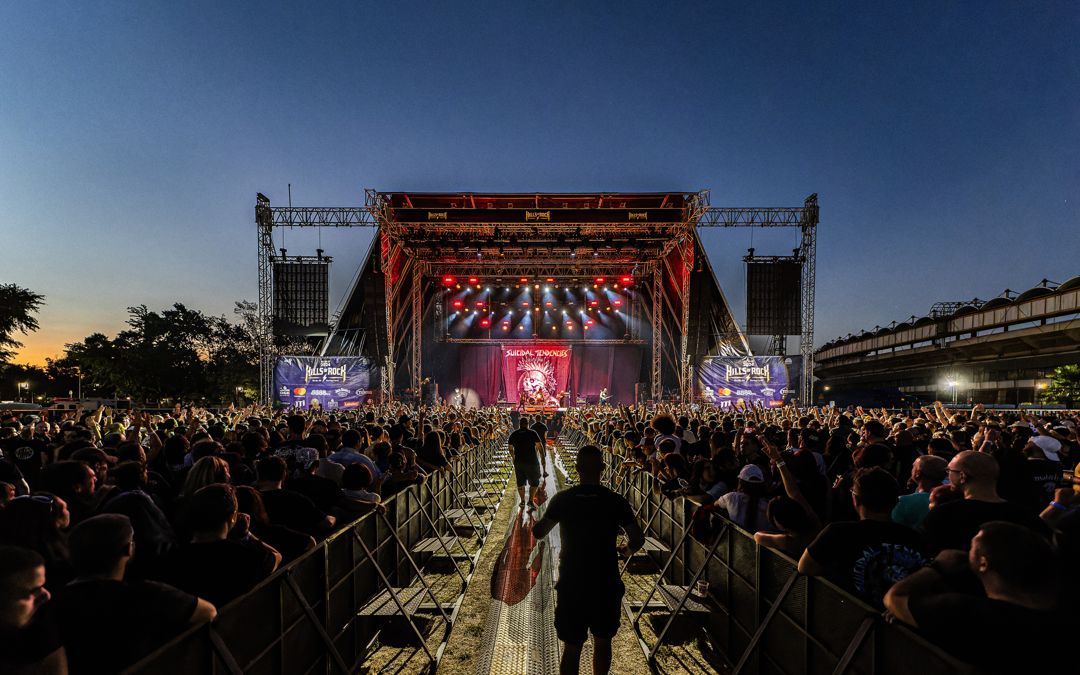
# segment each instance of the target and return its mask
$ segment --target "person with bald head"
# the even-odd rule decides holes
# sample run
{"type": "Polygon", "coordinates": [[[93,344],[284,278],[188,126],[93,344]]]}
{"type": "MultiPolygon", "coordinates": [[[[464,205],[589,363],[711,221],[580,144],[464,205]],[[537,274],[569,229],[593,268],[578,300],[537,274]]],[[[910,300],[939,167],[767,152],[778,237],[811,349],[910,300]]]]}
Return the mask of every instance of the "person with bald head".
{"type": "Polygon", "coordinates": [[[1026,527],[1048,538],[1051,533],[1048,527],[1034,514],[1022,506],[1008,501],[999,496],[997,489],[999,470],[997,461],[991,454],[973,451],[962,451],[950,460],[946,469],[946,479],[963,494],[963,499],[938,506],[930,510],[924,521],[925,543],[928,552],[933,554],[948,549],[967,551],[973,538],[983,524],[992,521],[1005,521],[1026,527]]]}

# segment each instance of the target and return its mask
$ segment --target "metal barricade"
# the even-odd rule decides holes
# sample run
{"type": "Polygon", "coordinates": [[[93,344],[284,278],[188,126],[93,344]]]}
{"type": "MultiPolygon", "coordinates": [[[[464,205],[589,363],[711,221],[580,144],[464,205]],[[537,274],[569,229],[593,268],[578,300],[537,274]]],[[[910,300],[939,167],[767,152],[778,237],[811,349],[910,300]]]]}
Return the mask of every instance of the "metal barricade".
{"type": "MultiPolygon", "coordinates": [[[[685,498],[666,498],[653,489],[654,476],[644,471],[611,486],[626,497],[645,525],[645,534],[663,542],[671,552],[650,554],[665,573],[659,583],[682,585],[688,583],[694,572],[705,566],[701,577],[709,582],[710,598],[718,610],[707,614],[703,625],[718,652],[723,654],[733,675],[769,673],[780,675],[808,675],[816,673],[875,675],[970,673],[976,671],[902,625],[885,622],[882,613],[824,579],[799,575],[796,561],[775,550],[757,545],[751,534],[728,522],[719,541],[701,542],[685,534],[698,507],[685,498]]],[[[608,454],[609,476],[614,476],[622,459],[608,454]]]]}
{"type": "MultiPolygon", "coordinates": [[[[408,553],[416,542],[439,533],[432,531],[438,516],[456,502],[455,490],[466,489],[474,484],[500,444],[505,445],[504,437],[484,444],[452,460],[449,474],[435,473],[422,485],[414,485],[386,500],[386,516],[370,513],[362,516],[262,582],[250,592],[219,609],[215,623],[189,629],[124,672],[131,674],[177,675],[195,673],[240,675],[246,673],[323,674],[356,672],[364,660],[376,629],[358,610],[389,587],[407,586],[415,581],[421,571],[408,553]]],[[[448,626],[442,642],[450,635],[448,626]]]]}

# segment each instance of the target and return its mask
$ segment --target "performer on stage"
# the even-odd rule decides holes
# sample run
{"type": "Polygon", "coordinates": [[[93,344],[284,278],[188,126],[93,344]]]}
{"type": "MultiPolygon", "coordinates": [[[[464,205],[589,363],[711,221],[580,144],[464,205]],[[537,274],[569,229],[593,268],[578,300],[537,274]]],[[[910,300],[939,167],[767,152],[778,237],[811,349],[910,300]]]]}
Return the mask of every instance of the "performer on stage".
{"type": "Polygon", "coordinates": [[[599,403],[604,406],[611,398],[606,387],[602,388],[599,394],[599,403]]]}

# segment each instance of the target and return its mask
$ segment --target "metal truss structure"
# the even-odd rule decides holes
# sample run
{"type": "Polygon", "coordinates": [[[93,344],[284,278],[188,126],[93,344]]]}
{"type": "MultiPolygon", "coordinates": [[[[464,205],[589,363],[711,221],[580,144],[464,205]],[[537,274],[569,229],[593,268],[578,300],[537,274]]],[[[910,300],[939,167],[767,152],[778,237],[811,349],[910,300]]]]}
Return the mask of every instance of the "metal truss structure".
{"type": "Polygon", "coordinates": [[[816,279],[816,234],[819,221],[819,206],[816,192],[806,198],[802,207],[770,208],[730,208],[712,207],[709,203],[709,192],[703,191],[698,193],[694,208],[697,213],[696,227],[791,227],[800,229],[801,237],[798,255],[802,260],[802,333],[800,337],[800,352],[803,360],[800,387],[800,401],[807,406],[811,405],[813,398],[815,291],[816,279]]]}
{"type": "MultiPolygon", "coordinates": [[[[382,299],[381,318],[368,318],[384,330],[385,349],[380,351],[384,400],[392,397],[398,366],[407,368],[413,390],[421,386],[426,279],[447,274],[582,277],[630,273],[651,286],[651,302],[642,307],[651,326],[650,392],[655,401],[662,397],[665,358],[673,367],[683,400],[692,399],[694,359],[705,353],[690,353],[691,291],[698,227],[800,227],[802,234],[799,256],[804,257],[801,348],[804,362],[801,400],[808,403],[812,394],[815,260],[818,213],[816,194],[808,198],[800,208],[723,208],[710,206],[708,192],[641,194],[513,194],[509,195],[384,193],[368,189],[363,207],[274,207],[259,193],[254,213],[258,231],[260,351],[260,393],[264,401],[271,400],[274,345],[271,325],[273,230],[282,227],[374,227],[379,230],[371,255],[377,262],[372,273],[381,276],[382,299]]],[[[746,343],[720,294],[727,316],[724,335],[711,335],[716,353],[736,353],[746,343]]],[[[342,327],[344,307],[326,342],[342,327]]],[[[363,281],[358,273],[350,298],[363,281]]],[[[695,338],[694,350],[705,349],[695,338]]]]}

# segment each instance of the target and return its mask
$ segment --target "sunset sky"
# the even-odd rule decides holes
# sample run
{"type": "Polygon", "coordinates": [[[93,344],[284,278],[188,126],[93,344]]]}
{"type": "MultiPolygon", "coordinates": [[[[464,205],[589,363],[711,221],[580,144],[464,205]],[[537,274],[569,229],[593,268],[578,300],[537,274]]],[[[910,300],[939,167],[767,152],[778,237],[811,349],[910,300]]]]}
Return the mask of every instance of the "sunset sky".
{"type": "MultiPolygon", "coordinates": [[[[1080,19],[1076,3],[664,3],[654,2],[322,3],[100,2],[2,3],[0,10],[0,222],[4,248],[0,282],[14,282],[47,296],[38,330],[15,361],[39,363],[95,330],[111,334],[122,328],[127,306],[143,303],[156,310],[178,301],[214,314],[229,313],[235,299],[256,299],[255,193],[285,205],[290,181],[296,205],[360,205],[364,188],[418,191],[643,191],[711,189],[713,205],[796,206],[811,192],[819,193],[817,341],[926,313],[934,301],[989,297],[1080,274],[1080,19]]],[[[760,254],[789,254],[798,235],[739,230],[703,235],[721,284],[742,320],[745,249],[753,242],[760,254]]],[[[370,231],[321,232],[321,245],[333,257],[332,308],[344,293],[371,238],[370,231]]],[[[318,232],[285,232],[285,245],[294,253],[315,253],[318,232]]]]}

